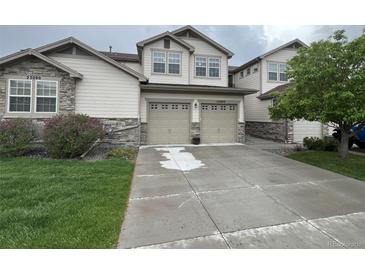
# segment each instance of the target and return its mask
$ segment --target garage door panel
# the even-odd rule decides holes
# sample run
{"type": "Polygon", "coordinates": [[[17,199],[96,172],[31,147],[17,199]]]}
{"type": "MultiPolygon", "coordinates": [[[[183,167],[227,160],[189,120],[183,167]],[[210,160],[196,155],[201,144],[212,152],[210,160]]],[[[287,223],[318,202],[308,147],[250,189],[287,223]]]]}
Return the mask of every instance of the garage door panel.
{"type": "Polygon", "coordinates": [[[322,138],[322,124],[319,122],[312,122],[304,120],[297,120],[293,122],[293,124],[294,142],[302,143],[304,138],[307,137],[315,137],[322,138]]]}
{"type": "Polygon", "coordinates": [[[174,103],[150,103],[149,108],[149,113],[148,134],[149,144],[176,144],[189,143],[190,129],[190,104],[174,103]]]}
{"type": "Polygon", "coordinates": [[[202,104],[201,109],[202,134],[202,143],[222,143],[224,142],[231,143],[236,141],[236,134],[237,112],[237,105],[222,104],[224,105],[212,104],[202,104]]]}

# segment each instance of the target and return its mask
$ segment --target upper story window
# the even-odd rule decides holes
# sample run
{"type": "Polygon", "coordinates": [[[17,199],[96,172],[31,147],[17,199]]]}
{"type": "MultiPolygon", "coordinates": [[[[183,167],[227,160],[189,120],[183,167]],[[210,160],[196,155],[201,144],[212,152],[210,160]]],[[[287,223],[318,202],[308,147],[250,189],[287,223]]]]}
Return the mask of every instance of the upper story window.
{"type": "Polygon", "coordinates": [[[244,70],[240,71],[240,75],[239,73],[240,77],[240,78],[244,78],[244,70]]]}
{"type": "Polygon", "coordinates": [[[195,76],[199,77],[220,78],[221,62],[220,58],[214,57],[195,56],[195,76]]]}
{"type": "Polygon", "coordinates": [[[181,53],[174,52],[154,51],[153,52],[153,64],[152,69],[153,73],[166,74],[180,74],[181,70],[181,53]]]}
{"type": "Polygon", "coordinates": [[[281,63],[269,62],[268,65],[268,80],[271,81],[275,81],[286,82],[287,80],[287,76],[286,72],[287,66],[285,63],[281,63]]]}
{"type": "Polygon", "coordinates": [[[251,68],[247,68],[246,72],[246,76],[250,75],[251,73],[251,68]]]}
{"type": "Polygon", "coordinates": [[[153,54],[153,72],[156,73],[160,73],[164,74],[166,71],[166,52],[162,52],[154,51],[153,54]]]}
{"type": "Polygon", "coordinates": [[[57,94],[57,82],[55,81],[47,81],[40,80],[36,81],[36,112],[45,112],[52,113],[56,112],[57,94]]]}
{"type": "Polygon", "coordinates": [[[216,78],[220,77],[220,58],[209,58],[209,77],[213,77],[216,78]]]}
{"type": "Polygon", "coordinates": [[[257,64],[253,66],[253,73],[259,72],[258,71],[258,65],[257,64]]]}
{"type": "Polygon", "coordinates": [[[171,74],[180,74],[181,60],[181,54],[179,53],[168,53],[168,73],[171,74]]]}
{"type": "Polygon", "coordinates": [[[30,80],[9,80],[9,109],[8,107],[9,112],[30,112],[31,110],[32,85],[32,81],[30,80]]]}
{"type": "Polygon", "coordinates": [[[201,77],[206,77],[207,75],[207,58],[205,57],[196,57],[195,59],[195,63],[196,71],[195,69],[196,75],[196,76],[201,77]]]}

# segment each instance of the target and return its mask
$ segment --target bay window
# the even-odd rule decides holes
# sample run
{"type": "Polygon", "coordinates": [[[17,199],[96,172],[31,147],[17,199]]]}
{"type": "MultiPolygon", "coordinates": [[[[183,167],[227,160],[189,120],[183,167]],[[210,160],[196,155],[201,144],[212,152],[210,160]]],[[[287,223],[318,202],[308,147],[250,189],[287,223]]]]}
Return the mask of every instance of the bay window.
{"type": "Polygon", "coordinates": [[[31,110],[32,85],[32,81],[30,80],[9,80],[9,103],[8,101],[9,107],[9,112],[30,112],[31,110]]]}
{"type": "Polygon", "coordinates": [[[36,83],[36,112],[56,112],[57,96],[57,82],[55,81],[51,81],[37,80],[36,83]]]}

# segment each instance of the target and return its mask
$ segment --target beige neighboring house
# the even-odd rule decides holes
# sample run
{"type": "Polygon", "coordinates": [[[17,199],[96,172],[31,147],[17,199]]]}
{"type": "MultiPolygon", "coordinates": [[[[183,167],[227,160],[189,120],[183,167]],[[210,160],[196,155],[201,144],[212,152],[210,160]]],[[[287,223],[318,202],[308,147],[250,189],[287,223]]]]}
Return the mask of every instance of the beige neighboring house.
{"type": "Polygon", "coordinates": [[[104,124],[110,139],[122,143],[135,145],[148,144],[182,144],[191,143],[193,137],[200,138],[201,143],[228,143],[245,141],[245,116],[253,109],[245,110],[244,99],[251,94],[256,93],[259,87],[237,83],[236,87],[228,87],[228,60],[233,56],[232,52],[191,26],[186,26],[171,32],[165,32],[137,43],[137,54],[131,54],[112,52],[101,52],[72,37],[33,49],[23,50],[0,59],[0,119],[8,119],[20,117],[31,119],[41,127],[45,120],[57,114],[82,113],[100,119],[104,124]]]}
{"type": "Polygon", "coordinates": [[[232,67],[229,72],[230,81],[231,87],[257,89],[258,92],[245,97],[244,106],[246,129],[246,134],[276,140],[287,142],[296,142],[301,143],[304,137],[322,137],[329,134],[328,130],[328,126],[324,125],[319,122],[311,122],[303,120],[295,121],[286,120],[274,121],[270,118],[268,108],[273,105],[274,100],[272,94],[275,92],[284,92],[289,83],[286,73],[287,62],[297,54],[298,48],[308,46],[297,38],[283,45],[257,57],[238,67],[232,67]]]}

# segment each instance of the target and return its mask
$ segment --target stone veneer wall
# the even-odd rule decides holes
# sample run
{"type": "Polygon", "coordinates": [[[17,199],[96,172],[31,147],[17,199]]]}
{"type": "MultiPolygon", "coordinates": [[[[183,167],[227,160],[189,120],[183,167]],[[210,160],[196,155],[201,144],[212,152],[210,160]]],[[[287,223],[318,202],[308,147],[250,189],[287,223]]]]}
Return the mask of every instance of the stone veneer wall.
{"type": "Polygon", "coordinates": [[[190,132],[191,138],[198,137],[200,137],[200,130],[201,130],[200,126],[200,122],[192,122],[191,124],[191,128],[190,132]]]}
{"type": "Polygon", "coordinates": [[[241,122],[239,122],[237,126],[237,132],[238,136],[237,137],[237,141],[240,143],[245,143],[245,123],[241,122]]]}
{"type": "Polygon", "coordinates": [[[252,135],[252,136],[284,142],[288,140],[288,135],[290,132],[291,136],[291,140],[293,137],[293,127],[291,122],[291,126],[284,121],[272,122],[262,122],[250,121],[246,121],[246,134],[252,135]]]}
{"type": "Polygon", "coordinates": [[[105,141],[116,144],[120,144],[134,146],[140,146],[140,133],[141,127],[138,118],[116,118],[114,119],[98,119],[103,123],[105,131],[107,132],[107,136],[105,141]]]}
{"type": "MultiPolygon", "coordinates": [[[[39,59],[31,56],[32,57],[26,57],[16,62],[0,67],[0,120],[6,112],[6,101],[7,87],[8,83],[7,79],[15,76],[17,77],[26,79],[27,74],[28,75],[40,76],[43,80],[50,79],[59,79],[58,99],[59,113],[73,113],[75,110],[75,100],[76,80],[70,76],[67,72],[62,71],[39,59]]],[[[30,112],[30,116],[32,116],[30,112]]]]}
{"type": "Polygon", "coordinates": [[[147,143],[148,126],[148,124],[146,123],[141,123],[140,128],[140,144],[142,145],[146,145],[147,143]]]}

